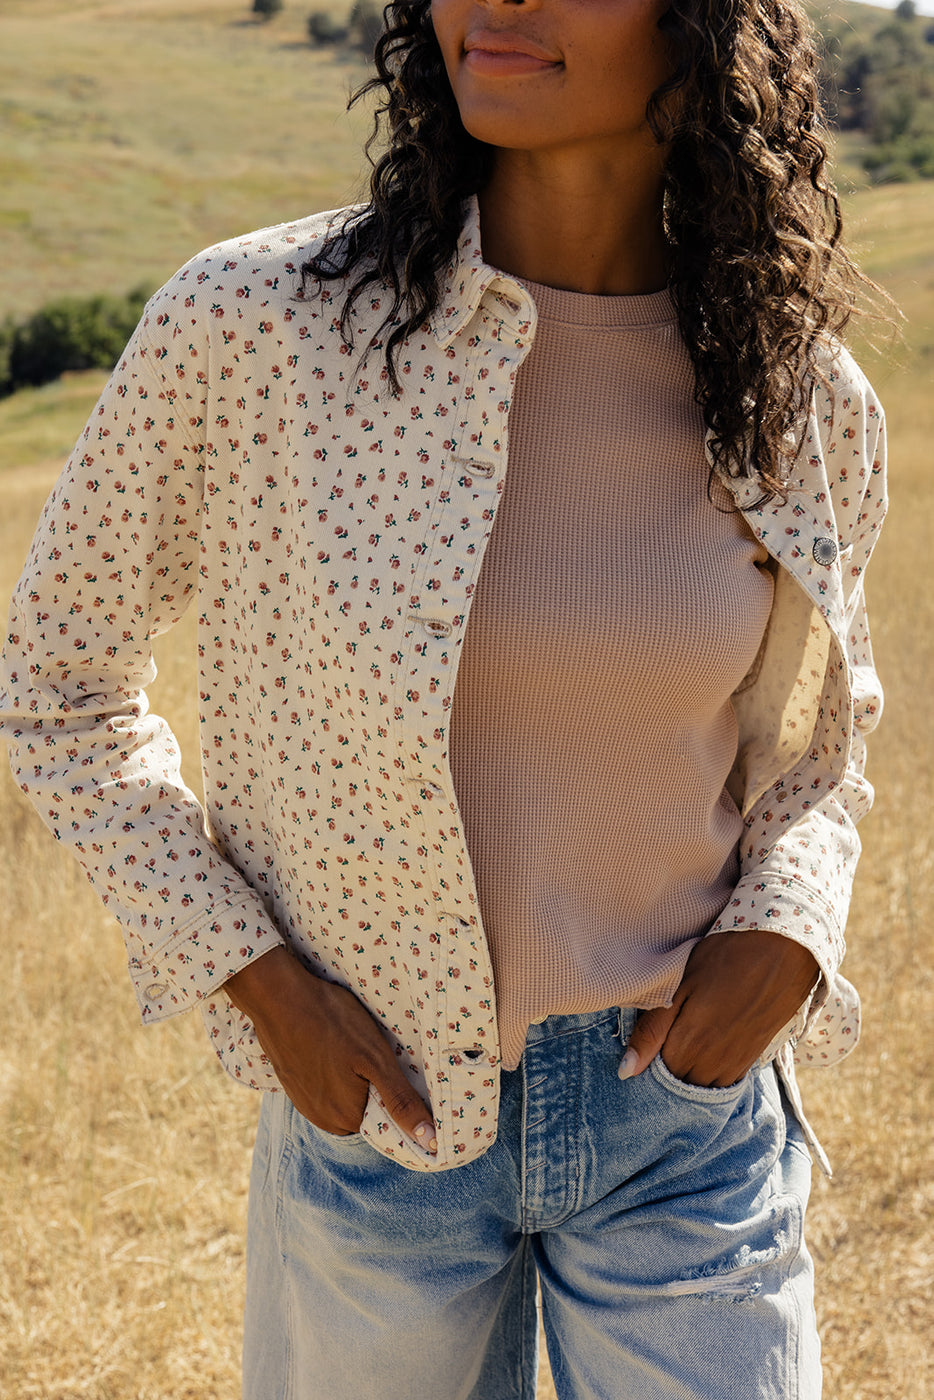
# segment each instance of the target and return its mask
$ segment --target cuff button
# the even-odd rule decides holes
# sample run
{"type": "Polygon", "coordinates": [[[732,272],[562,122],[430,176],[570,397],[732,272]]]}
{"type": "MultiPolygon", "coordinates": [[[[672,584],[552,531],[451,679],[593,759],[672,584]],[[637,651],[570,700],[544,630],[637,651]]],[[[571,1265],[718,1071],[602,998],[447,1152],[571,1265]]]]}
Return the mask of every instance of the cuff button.
{"type": "Polygon", "coordinates": [[[819,537],[814,542],[812,549],[812,555],[816,563],[825,567],[831,566],[837,557],[838,551],[836,542],[830,537],[819,537]]]}

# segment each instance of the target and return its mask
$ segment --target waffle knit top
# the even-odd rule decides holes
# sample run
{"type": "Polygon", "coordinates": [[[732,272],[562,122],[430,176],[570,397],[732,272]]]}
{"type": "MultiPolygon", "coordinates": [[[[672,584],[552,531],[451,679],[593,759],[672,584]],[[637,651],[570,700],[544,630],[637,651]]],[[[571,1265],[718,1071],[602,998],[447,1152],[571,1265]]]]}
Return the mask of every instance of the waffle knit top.
{"type": "Polygon", "coordinates": [[[717,482],[709,490],[702,415],[693,398],[693,372],[668,292],[637,296],[591,296],[526,283],[540,312],[536,337],[518,376],[511,416],[508,475],[468,621],[454,695],[450,760],[493,962],[503,1066],[517,1066],[529,1024],[544,1017],[620,1005],[646,1007],[670,1004],[691,948],[724,908],[737,880],[741,818],[724,785],[736,756],[737,734],[731,696],[755,662],[773,600],[768,556],[717,482]]]}

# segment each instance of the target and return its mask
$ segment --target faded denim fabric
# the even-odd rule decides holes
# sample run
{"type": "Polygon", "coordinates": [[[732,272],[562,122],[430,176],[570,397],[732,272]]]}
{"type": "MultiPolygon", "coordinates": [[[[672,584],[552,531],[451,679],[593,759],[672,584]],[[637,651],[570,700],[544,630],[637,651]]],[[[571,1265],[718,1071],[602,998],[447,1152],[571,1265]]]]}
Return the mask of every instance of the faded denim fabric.
{"type": "Polygon", "coordinates": [[[551,1363],[559,1400],[816,1400],[821,1390],[819,1350],[812,1300],[813,1269],[801,1235],[811,1171],[807,1148],[771,1065],[759,1066],[731,1088],[698,1088],[675,1079],[659,1059],[636,1079],[618,1080],[618,1060],[637,1013],[613,1010],[552,1018],[531,1027],[520,1068],[503,1074],[499,1132],[491,1150],[453,1172],[413,1173],[377,1152],[360,1134],[337,1138],[310,1125],[283,1095],[264,1095],[251,1186],[243,1400],[535,1400],[538,1278],[551,1363]]]}

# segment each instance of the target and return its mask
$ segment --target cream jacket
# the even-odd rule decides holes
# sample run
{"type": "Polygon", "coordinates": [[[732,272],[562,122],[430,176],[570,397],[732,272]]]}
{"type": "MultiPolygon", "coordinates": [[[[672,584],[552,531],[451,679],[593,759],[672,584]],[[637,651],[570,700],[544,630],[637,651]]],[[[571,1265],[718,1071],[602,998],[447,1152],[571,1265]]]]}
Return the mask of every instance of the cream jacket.
{"type": "MultiPolygon", "coordinates": [[[[382,1024],[411,1080],[434,1107],[440,1152],[434,1161],[403,1137],[372,1090],[361,1130],[376,1149],[414,1169],[445,1169],[483,1153],[496,1136],[499,1061],[492,971],[447,756],[448,724],[460,646],[507,471],[510,402],[516,373],[535,335],[535,308],[522,286],[483,263],[473,208],[437,316],[405,345],[400,398],[389,393],[378,347],[363,361],[340,341],[341,286],[299,300],[297,268],[338,215],[323,215],[222,244],[198,256],[155,295],[48,502],[12,604],[0,699],[0,724],[17,778],[57,838],[72,848],[125,933],[130,970],[144,1022],[200,1006],[216,1052],[233,1077],[261,1090],[278,1087],[252,1031],[221,990],[227,976],[283,941],[316,973],[352,988],[382,1024]],[[150,639],[169,628],[194,599],[199,610],[200,712],[206,811],[182,782],[173,735],[147,708],[145,688],[154,676],[150,639]]],[[[772,557],[776,583],[771,620],[755,666],[734,697],[741,741],[729,786],[745,818],[740,881],[714,929],[771,928],[810,947],[823,974],[808,1005],[772,1048],[797,1104],[790,1050],[826,1063],[856,1038],[856,997],[838,975],[858,843],[855,826],[873,796],[863,774],[864,740],[881,712],[864,611],[863,572],[884,514],[883,420],[869,385],[843,351],[831,360],[802,430],[788,501],[761,504],[754,484],[727,480],[745,517],[772,557]]],[[[353,326],[362,351],[385,315],[386,298],[376,287],[353,326]]]]}

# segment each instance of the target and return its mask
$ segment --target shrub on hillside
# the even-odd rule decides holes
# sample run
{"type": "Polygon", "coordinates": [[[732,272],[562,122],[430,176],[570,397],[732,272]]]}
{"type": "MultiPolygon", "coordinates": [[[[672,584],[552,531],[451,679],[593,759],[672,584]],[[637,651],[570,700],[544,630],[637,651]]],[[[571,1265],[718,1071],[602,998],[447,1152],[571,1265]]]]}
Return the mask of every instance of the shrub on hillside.
{"type": "Polygon", "coordinates": [[[353,46],[368,57],[372,59],[376,43],[384,28],[383,0],[355,0],[349,15],[350,38],[353,46]]]}
{"type": "Polygon", "coordinates": [[[307,26],[310,43],[316,46],[331,45],[343,43],[347,41],[349,33],[348,27],[336,19],[331,12],[325,10],[313,11],[308,17],[307,26]]]}
{"type": "Polygon", "coordinates": [[[934,135],[872,147],[863,156],[863,164],[874,184],[897,183],[920,179],[934,179],[934,135]]]}
{"type": "Polygon", "coordinates": [[[11,383],[10,364],[15,334],[15,327],[11,318],[6,318],[0,325],[0,398],[11,391],[11,383]]]}
{"type": "Polygon", "coordinates": [[[43,307],[18,326],[7,324],[0,329],[0,393],[8,393],[20,387],[45,383],[68,371],[113,367],[140,318],[148,293],[139,287],[125,296],[102,294],[86,298],[64,297],[43,307]]]}
{"type": "Polygon", "coordinates": [[[268,19],[282,10],[283,6],[284,0],[253,0],[252,7],[252,12],[260,16],[264,19],[268,19]]]}
{"type": "Polygon", "coordinates": [[[384,28],[383,0],[354,0],[346,23],[341,23],[329,10],[317,10],[308,15],[307,26],[309,41],[313,46],[339,45],[364,54],[367,59],[372,59],[377,41],[384,28]]]}

